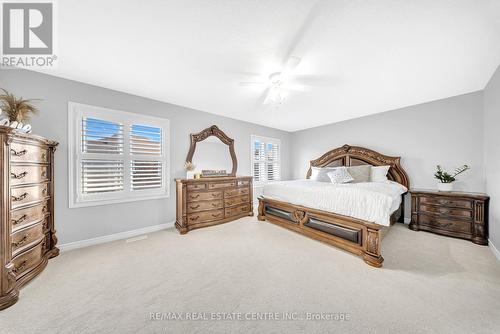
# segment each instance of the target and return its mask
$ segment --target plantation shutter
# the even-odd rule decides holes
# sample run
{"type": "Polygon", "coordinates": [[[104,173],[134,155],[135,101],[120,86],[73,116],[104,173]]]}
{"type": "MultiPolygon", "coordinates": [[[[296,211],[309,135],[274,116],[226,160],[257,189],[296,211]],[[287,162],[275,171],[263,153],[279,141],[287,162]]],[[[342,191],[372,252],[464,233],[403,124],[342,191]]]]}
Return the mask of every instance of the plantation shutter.
{"type": "Polygon", "coordinates": [[[279,150],[279,145],[274,143],[266,144],[267,175],[267,181],[275,181],[280,180],[280,173],[279,150]]]}
{"type": "Polygon", "coordinates": [[[260,182],[265,180],[265,143],[256,139],[253,144],[253,174],[255,182],[260,182]]]}
{"type": "Polygon", "coordinates": [[[252,137],[252,174],[256,183],[264,183],[270,181],[277,181],[281,179],[280,170],[281,170],[280,159],[280,147],[279,140],[275,139],[253,136],[252,137]]]}
{"type": "Polygon", "coordinates": [[[70,208],[168,197],[170,185],[169,178],[169,121],[163,118],[148,116],[140,114],[69,102],[68,107],[70,125],[69,132],[69,190],[70,208]]]}
{"type": "Polygon", "coordinates": [[[162,146],[162,132],[161,128],[157,127],[133,124],[131,125],[130,146],[130,151],[132,158],[130,171],[131,175],[131,190],[140,190],[157,188],[161,188],[163,183],[163,178],[162,146]]]}
{"type": "Polygon", "coordinates": [[[124,186],[124,171],[123,160],[124,140],[123,125],[119,123],[93,118],[83,118],[81,129],[83,158],[80,165],[81,169],[82,194],[90,194],[114,192],[122,191],[124,186]]]}

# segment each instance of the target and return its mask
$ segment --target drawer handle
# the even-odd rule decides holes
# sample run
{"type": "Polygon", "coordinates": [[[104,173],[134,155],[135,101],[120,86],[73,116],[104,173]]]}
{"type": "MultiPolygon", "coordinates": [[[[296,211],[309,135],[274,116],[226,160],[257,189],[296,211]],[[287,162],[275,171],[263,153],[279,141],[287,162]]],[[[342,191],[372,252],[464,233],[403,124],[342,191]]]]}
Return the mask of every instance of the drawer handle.
{"type": "Polygon", "coordinates": [[[41,177],[44,178],[47,176],[47,171],[45,170],[44,169],[41,173],[41,177]]]}
{"type": "Polygon", "coordinates": [[[47,206],[43,206],[42,211],[42,213],[46,213],[47,211],[47,206]]]}
{"type": "Polygon", "coordinates": [[[222,214],[220,213],[216,214],[212,214],[212,216],[215,218],[220,216],[222,214]]]}
{"type": "Polygon", "coordinates": [[[220,193],[212,193],[211,195],[214,197],[219,197],[220,195],[220,193]]]}
{"type": "Polygon", "coordinates": [[[12,220],[12,224],[15,225],[17,225],[21,223],[27,219],[27,215],[25,213],[24,215],[20,217],[20,218],[16,220],[12,220]]]}
{"type": "Polygon", "coordinates": [[[191,200],[192,199],[196,199],[199,198],[200,195],[198,193],[196,196],[190,195],[191,200]]]}
{"type": "Polygon", "coordinates": [[[218,207],[219,205],[219,203],[211,203],[213,207],[218,207]]]}
{"type": "Polygon", "coordinates": [[[234,203],[229,201],[228,200],[227,205],[233,205],[234,203]]]}
{"type": "Polygon", "coordinates": [[[28,150],[24,149],[20,151],[17,151],[13,149],[10,150],[12,155],[17,156],[22,156],[26,154],[28,152],[26,151],[28,150]]]}
{"type": "Polygon", "coordinates": [[[28,172],[26,171],[23,172],[18,174],[16,174],[12,172],[11,173],[11,177],[14,179],[21,179],[27,176],[28,172]]]}
{"type": "Polygon", "coordinates": [[[47,157],[46,153],[42,153],[41,158],[41,160],[45,161],[47,157]]]}
{"type": "Polygon", "coordinates": [[[438,210],[440,211],[438,212],[445,214],[447,214],[451,212],[449,211],[451,210],[442,208],[438,210]]]}
{"type": "Polygon", "coordinates": [[[47,194],[47,188],[43,188],[42,190],[42,194],[45,195],[47,194]]]}
{"type": "Polygon", "coordinates": [[[19,247],[26,243],[26,242],[29,238],[30,234],[25,234],[22,239],[18,240],[20,241],[14,242],[13,241],[12,246],[17,247],[19,247]]]}
{"type": "Polygon", "coordinates": [[[199,203],[198,205],[192,206],[189,207],[192,209],[196,209],[200,207],[199,203]]]}
{"type": "Polygon", "coordinates": [[[28,193],[26,192],[22,194],[21,195],[16,197],[17,196],[11,196],[12,200],[12,201],[16,202],[17,201],[21,201],[27,198],[28,197],[28,193]]]}
{"type": "Polygon", "coordinates": [[[27,260],[25,260],[21,262],[18,266],[14,267],[12,271],[15,273],[17,273],[21,271],[25,268],[27,264],[27,260]]]}
{"type": "Polygon", "coordinates": [[[192,216],[188,219],[193,220],[198,220],[199,218],[199,216],[195,216],[195,217],[192,216]]]}

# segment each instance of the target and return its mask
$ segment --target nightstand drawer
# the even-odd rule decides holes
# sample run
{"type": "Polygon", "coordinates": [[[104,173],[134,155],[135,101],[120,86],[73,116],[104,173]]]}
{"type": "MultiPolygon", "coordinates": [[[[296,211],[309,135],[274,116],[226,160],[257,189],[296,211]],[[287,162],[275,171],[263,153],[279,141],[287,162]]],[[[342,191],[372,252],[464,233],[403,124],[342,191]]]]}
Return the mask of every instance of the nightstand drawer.
{"type": "Polygon", "coordinates": [[[464,233],[471,233],[472,227],[472,222],[453,220],[434,216],[428,215],[420,214],[418,219],[418,223],[422,225],[426,225],[434,227],[438,229],[455,232],[464,233]]]}
{"type": "Polygon", "coordinates": [[[458,199],[450,197],[443,197],[439,196],[441,197],[421,197],[420,199],[420,203],[450,207],[463,208],[468,209],[472,209],[473,207],[473,202],[469,200],[465,199],[458,199]]]}
{"type": "Polygon", "coordinates": [[[468,210],[464,209],[447,207],[441,206],[442,207],[438,206],[427,205],[421,204],[419,207],[419,211],[422,212],[433,213],[439,215],[453,216],[454,217],[470,220],[473,218],[472,214],[472,210],[468,210]]]}

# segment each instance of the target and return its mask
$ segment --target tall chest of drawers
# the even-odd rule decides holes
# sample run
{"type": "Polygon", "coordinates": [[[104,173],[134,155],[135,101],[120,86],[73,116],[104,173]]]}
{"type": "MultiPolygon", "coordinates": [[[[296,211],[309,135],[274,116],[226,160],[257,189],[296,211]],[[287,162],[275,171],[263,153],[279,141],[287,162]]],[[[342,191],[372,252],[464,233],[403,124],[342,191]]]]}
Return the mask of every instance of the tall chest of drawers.
{"type": "Polygon", "coordinates": [[[226,177],[191,179],[176,179],[176,194],[177,214],[175,226],[182,235],[191,230],[198,228],[215,225],[238,219],[245,216],[249,216],[253,215],[252,177],[248,176],[240,177],[226,177]]]}
{"type": "Polygon", "coordinates": [[[416,231],[422,230],[440,234],[469,240],[477,244],[484,245],[488,245],[488,222],[489,198],[486,194],[478,193],[454,192],[442,192],[427,190],[411,190],[412,206],[412,216],[409,228],[416,231]]]}
{"type": "Polygon", "coordinates": [[[54,209],[54,170],[53,166],[54,152],[58,143],[35,135],[21,133],[8,127],[0,126],[0,198],[2,202],[0,209],[0,259],[1,263],[0,272],[0,310],[9,307],[17,301],[19,294],[19,289],[43,270],[49,259],[58,255],[59,251],[56,245],[57,241],[53,215],[54,209]]]}

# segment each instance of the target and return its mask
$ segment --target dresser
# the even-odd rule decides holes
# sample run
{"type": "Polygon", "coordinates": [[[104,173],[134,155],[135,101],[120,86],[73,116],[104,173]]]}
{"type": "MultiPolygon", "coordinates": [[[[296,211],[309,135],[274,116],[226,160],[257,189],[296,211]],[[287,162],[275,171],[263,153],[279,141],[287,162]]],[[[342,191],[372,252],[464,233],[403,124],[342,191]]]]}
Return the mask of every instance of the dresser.
{"type": "Polygon", "coordinates": [[[215,225],[235,220],[245,216],[253,216],[252,177],[248,176],[236,177],[221,177],[194,179],[176,179],[176,196],[177,214],[175,226],[182,235],[193,229],[215,225]]]}
{"type": "Polygon", "coordinates": [[[409,228],[416,231],[422,230],[449,236],[470,240],[477,244],[484,245],[488,245],[488,218],[489,198],[486,194],[478,193],[454,192],[442,192],[427,190],[411,190],[411,196],[412,202],[411,206],[412,216],[409,228]]]}
{"type": "Polygon", "coordinates": [[[54,170],[53,161],[56,142],[34,135],[21,133],[8,127],[0,126],[0,198],[2,202],[0,209],[0,233],[1,237],[0,246],[0,309],[7,308],[17,301],[20,288],[32,279],[44,269],[49,259],[58,255],[56,232],[54,226],[54,182],[53,178],[54,170]]]}

